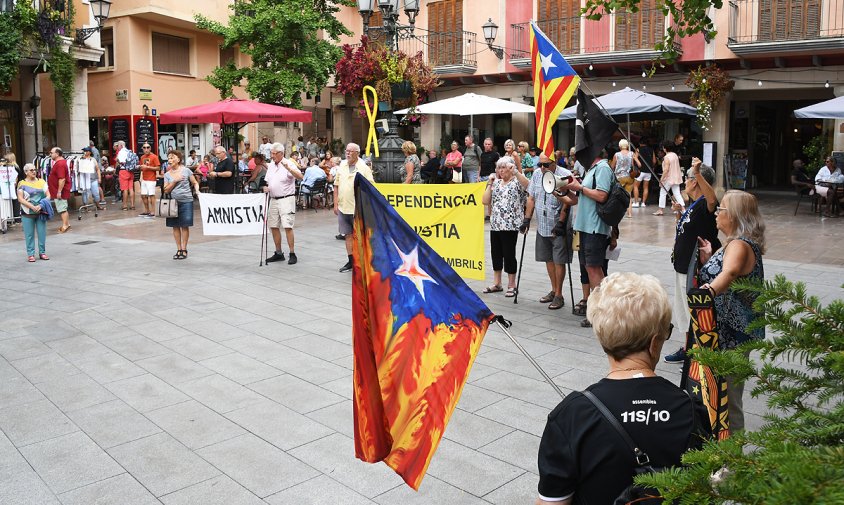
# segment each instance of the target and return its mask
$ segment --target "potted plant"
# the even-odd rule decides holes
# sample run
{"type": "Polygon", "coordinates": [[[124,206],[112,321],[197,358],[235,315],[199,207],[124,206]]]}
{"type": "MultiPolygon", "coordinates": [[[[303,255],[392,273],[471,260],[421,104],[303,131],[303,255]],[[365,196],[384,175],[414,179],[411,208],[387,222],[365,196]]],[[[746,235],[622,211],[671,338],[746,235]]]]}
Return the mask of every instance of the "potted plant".
{"type": "MultiPolygon", "coordinates": [[[[353,47],[347,44],[343,46],[343,56],[336,66],[337,91],[361,97],[364,86],[370,85],[377,91],[379,101],[390,103],[394,109],[406,107],[412,109],[407,115],[413,115],[415,120],[420,119],[414,108],[424,101],[428,96],[440,83],[436,78],[431,67],[425,63],[421,51],[411,57],[401,51],[393,51],[381,44],[372,42],[364,35],[359,46],[353,47]]],[[[358,112],[363,118],[366,114],[361,100],[358,112]]]]}
{"type": "Polygon", "coordinates": [[[711,126],[711,113],[720,103],[727,93],[731,91],[735,84],[724,71],[715,65],[709,66],[700,66],[691,72],[686,81],[686,85],[692,88],[690,103],[697,108],[698,113],[697,120],[703,130],[709,130],[711,126]]]}

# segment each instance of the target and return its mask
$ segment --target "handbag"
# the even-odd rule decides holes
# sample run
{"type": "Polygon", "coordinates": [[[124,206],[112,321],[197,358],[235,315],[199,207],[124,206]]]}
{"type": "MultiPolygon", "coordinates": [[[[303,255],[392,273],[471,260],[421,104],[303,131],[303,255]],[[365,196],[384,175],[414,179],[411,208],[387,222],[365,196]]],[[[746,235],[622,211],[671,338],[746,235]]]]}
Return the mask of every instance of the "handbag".
{"type": "MultiPolygon", "coordinates": [[[[597,203],[597,214],[605,223],[611,227],[617,226],[623,218],[630,204],[630,195],[617,181],[613,175],[609,194],[607,200],[603,203],[597,203]]],[[[592,189],[596,189],[596,181],[597,177],[593,175],[593,185],[592,189]]]]}
{"type": "Polygon", "coordinates": [[[179,216],[178,209],[178,202],[174,199],[168,194],[166,198],[162,197],[158,202],[157,215],[159,217],[171,218],[175,218],[179,216]]]}
{"type": "Polygon", "coordinates": [[[462,171],[461,169],[453,169],[452,172],[452,177],[451,182],[456,183],[462,183],[463,180],[462,171]]]}

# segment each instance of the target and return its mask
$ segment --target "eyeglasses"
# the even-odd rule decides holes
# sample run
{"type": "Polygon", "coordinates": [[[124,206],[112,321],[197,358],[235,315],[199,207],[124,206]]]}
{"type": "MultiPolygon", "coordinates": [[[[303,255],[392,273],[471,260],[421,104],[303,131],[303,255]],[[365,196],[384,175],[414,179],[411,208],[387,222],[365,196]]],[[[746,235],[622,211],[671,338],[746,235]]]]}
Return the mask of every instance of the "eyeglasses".
{"type": "Polygon", "coordinates": [[[718,206],[716,208],[716,212],[718,212],[727,211],[728,209],[726,207],[718,206]]]}
{"type": "Polygon", "coordinates": [[[551,162],[538,162],[538,166],[546,168],[551,166],[554,164],[551,162]]]}

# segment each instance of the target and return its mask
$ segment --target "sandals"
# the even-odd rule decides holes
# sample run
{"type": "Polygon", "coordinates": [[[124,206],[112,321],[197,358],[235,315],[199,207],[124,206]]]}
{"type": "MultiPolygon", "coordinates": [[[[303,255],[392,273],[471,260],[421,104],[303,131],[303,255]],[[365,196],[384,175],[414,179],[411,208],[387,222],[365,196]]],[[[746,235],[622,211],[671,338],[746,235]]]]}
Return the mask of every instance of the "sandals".
{"type": "Polygon", "coordinates": [[[563,297],[562,296],[558,297],[555,296],[553,302],[548,305],[548,309],[552,310],[556,310],[561,308],[565,306],[565,301],[563,297]]]}
{"type": "Polygon", "coordinates": [[[187,251],[181,250],[177,250],[177,253],[173,256],[173,260],[178,260],[185,259],[187,256],[187,251]]]}
{"type": "Polygon", "coordinates": [[[503,290],[502,286],[500,285],[493,285],[485,288],[482,292],[486,294],[493,293],[502,292],[503,290]]]}
{"type": "Polygon", "coordinates": [[[548,294],[540,298],[539,301],[541,303],[548,303],[553,301],[555,297],[554,291],[550,291],[548,294]]]}
{"type": "Polygon", "coordinates": [[[653,213],[652,214],[652,215],[657,216],[663,216],[664,214],[665,213],[661,210],[653,213]]]}
{"type": "Polygon", "coordinates": [[[514,287],[509,287],[506,292],[505,297],[511,298],[515,296],[517,292],[517,289],[514,287]]]}
{"type": "Polygon", "coordinates": [[[580,316],[585,316],[587,307],[587,300],[582,299],[573,307],[572,314],[580,316]]]}
{"type": "Polygon", "coordinates": [[[40,259],[43,260],[49,260],[49,258],[45,253],[41,253],[39,256],[40,259]]]}
{"type": "Polygon", "coordinates": [[[71,229],[71,226],[68,225],[67,227],[61,227],[57,229],[57,232],[61,234],[65,233],[71,229]]]}
{"type": "Polygon", "coordinates": [[[581,327],[587,328],[591,328],[592,326],[591,322],[587,319],[583,319],[580,324],[581,327]]]}
{"type": "Polygon", "coordinates": [[[34,263],[36,260],[34,256],[28,256],[28,260],[27,261],[31,263],[34,263]]]}

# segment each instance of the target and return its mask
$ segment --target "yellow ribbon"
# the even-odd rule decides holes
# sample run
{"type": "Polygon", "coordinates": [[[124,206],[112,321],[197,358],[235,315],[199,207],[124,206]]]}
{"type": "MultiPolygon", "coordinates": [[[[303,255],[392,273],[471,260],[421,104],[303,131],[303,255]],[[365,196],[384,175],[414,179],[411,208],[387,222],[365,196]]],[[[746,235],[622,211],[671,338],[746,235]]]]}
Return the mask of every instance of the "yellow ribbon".
{"type": "Polygon", "coordinates": [[[377,116],[378,98],[377,91],[371,86],[366,85],[363,89],[363,96],[366,113],[369,121],[369,130],[365,152],[366,157],[370,155],[370,145],[374,145],[375,157],[380,157],[377,135],[375,122],[377,116]],[[371,91],[372,94],[373,104],[370,106],[367,91],[371,91]]]}

